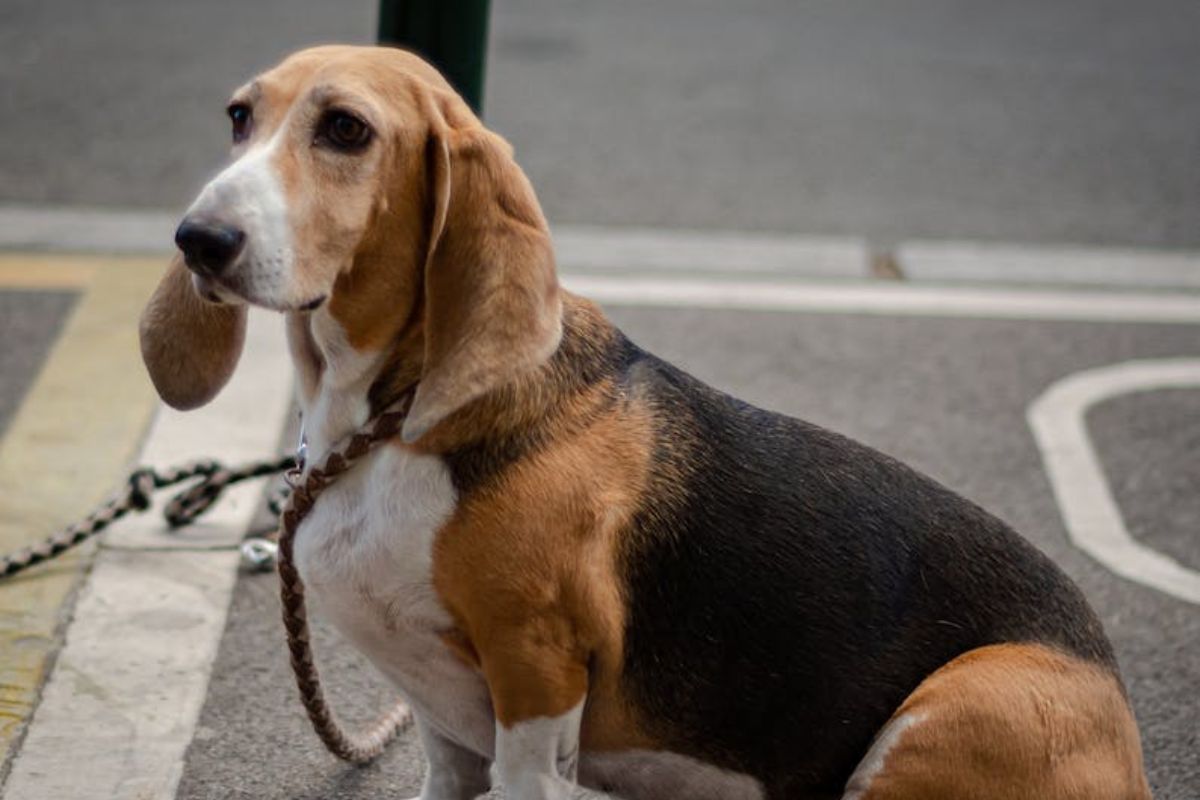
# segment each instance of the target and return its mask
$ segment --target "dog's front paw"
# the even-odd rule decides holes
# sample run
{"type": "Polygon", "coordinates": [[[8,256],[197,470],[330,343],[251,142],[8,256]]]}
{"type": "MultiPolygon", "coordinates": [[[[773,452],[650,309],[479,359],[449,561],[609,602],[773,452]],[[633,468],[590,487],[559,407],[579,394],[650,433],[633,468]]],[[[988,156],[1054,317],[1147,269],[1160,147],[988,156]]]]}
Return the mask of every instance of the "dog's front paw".
{"type": "Polygon", "coordinates": [[[488,791],[491,785],[490,766],[489,760],[465,748],[443,735],[418,715],[416,721],[426,758],[426,773],[420,796],[412,800],[473,800],[488,791]]]}
{"type": "Polygon", "coordinates": [[[576,795],[576,788],[573,783],[559,776],[546,774],[523,776],[519,779],[511,779],[502,785],[502,794],[505,800],[572,800],[576,795]]]}

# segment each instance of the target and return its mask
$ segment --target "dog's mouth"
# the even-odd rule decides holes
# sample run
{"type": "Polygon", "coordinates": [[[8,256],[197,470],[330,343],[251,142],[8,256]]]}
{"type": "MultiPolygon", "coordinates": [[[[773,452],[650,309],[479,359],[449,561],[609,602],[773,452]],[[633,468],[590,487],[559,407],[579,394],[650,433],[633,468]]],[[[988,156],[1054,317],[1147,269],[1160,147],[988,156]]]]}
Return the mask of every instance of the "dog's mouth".
{"type": "Polygon", "coordinates": [[[218,305],[235,305],[244,302],[242,298],[230,289],[212,277],[193,272],[192,276],[193,288],[200,297],[206,301],[218,305]]]}
{"type": "Polygon", "coordinates": [[[237,305],[246,303],[276,312],[312,312],[321,307],[329,297],[325,294],[320,294],[309,300],[298,303],[283,303],[257,297],[250,293],[236,290],[218,279],[209,276],[192,273],[193,285],[196,292],[205,301],[218,305],[237,305]]]}
{"type": "Polygon", "coordinates": [[[310,300],[299,303],[282,303],[277,301],[265,300],[253,297],[245,297],[246,301],[255,306],[271,311],[282,313],[295,312],[310,313],[318,309],[325,303],[327,296],[322,294],[310,300]]]}

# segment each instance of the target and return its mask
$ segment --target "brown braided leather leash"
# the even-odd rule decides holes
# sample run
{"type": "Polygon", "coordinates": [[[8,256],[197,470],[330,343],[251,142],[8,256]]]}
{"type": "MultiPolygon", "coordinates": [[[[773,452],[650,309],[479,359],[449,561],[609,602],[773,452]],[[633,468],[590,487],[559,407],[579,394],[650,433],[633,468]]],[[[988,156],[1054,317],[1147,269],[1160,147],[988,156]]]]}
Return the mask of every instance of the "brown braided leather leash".
{"type": "Polygon", "coordinates": [[[307,468],[302,464],[288,474],[293,490],[280,515],[278,563],[283,621],[287,634],[292,665],[301,699],[316,732],[328,750],[340,758],[358,764],[367,763],[380,754],[392,740],[412,722],[411,712],[402,700],[365,731],[350,734],[341,726],[325,697],[314,660],[307,617],[304,585],[294,565],[294,538],[301,523],[311,511],[321,493],[364,456],[399,432],[411,401],[410,394],[368,423],[365,427],[333,447],[318,466],[307,468]]]}

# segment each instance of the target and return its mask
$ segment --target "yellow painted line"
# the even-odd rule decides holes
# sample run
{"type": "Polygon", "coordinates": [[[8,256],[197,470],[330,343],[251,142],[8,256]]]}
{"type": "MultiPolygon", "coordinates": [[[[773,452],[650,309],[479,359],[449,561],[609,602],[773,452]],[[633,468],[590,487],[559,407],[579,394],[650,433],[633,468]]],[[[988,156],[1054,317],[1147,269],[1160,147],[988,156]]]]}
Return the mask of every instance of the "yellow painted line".
{"type": "Polygon", "coordinates": [[[92,280],[97,268],[97,261],[39,255],[34,256],[3,254],[0,258],[0,290],[23,289],[76,289],[88,285],[92,280]]]}
{"type": "MultiPolygon", "coordinates": [[[[122,482],[158,402],[140,361],[136,330],[139,313],[163,269],[163,259],[76,258],[0,257],[0,285],[7,277],[17,286],[68,287],[90,279],[90,288],[79,302],[0,444],[0,552],[9,552],[29,544],[83,516],[122,482]]],[[[91,552],[84,546],[84,552],[71,553],[0,584],[0,766],[8,760],[12,746],[31,713],[57,644],[56,635],[91,552]]]]}

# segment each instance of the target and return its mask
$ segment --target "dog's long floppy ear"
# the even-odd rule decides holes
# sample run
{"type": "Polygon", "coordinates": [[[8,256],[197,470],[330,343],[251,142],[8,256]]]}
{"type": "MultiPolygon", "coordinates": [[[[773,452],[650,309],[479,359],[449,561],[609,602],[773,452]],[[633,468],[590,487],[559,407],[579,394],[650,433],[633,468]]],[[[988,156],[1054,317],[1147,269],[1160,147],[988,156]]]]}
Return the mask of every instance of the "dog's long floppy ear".
{"type": "Polygon", "coordinates": [[[412,406],[401,435],[405,442],[413,443],[457,409],[545,361],[557,348],[561,335],[561,303],[549,230],[530,183],[513,159],[509,144],[483,127],[470,113],[450,108],[464,124],[454,128],[438,113],[427,146],[432,222],[425,268],[425,363],[412,406]]]}
{"type": "Polygon", "coordinates": [[[169,405],[180,410],[194,409],[210,401],[228,381],[242,351],[246,326],[246,306],[218,305],[204,301],[194,291],[190,275],[180,256],[176,256],[143,312],[140,321],[141,351],[152,381],[161,398],[169,405]]]}

